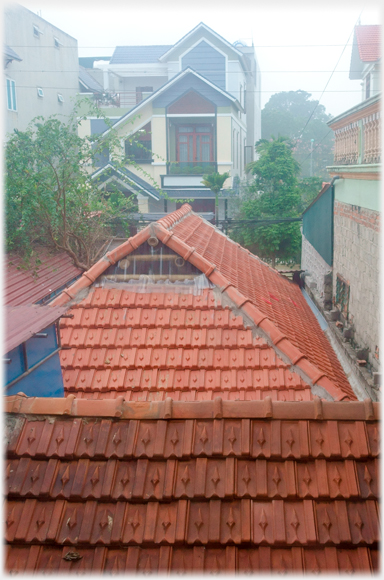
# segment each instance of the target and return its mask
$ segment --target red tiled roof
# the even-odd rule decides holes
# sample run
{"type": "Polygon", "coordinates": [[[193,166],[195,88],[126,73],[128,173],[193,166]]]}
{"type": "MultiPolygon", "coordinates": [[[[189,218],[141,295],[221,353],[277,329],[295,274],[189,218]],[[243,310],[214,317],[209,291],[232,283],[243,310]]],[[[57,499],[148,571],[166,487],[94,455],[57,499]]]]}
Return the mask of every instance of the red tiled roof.
{"type": "Polygon", "coordinates": [[[364,62],[375,62],[381,58],[381,25],[359,25],[355,27],[355,35],[358,47],[360,59],[364,62]]]}
{"type": "Polygon", "coordinates": [[[124,396],[126,400],[161,400],[167,396],[180,400],[194,400],[211,399],[221,391],[223,398],[263,399],[268,395],[280,400],[308,400],[312,398],[310,386],[281,359],[262,337],[253,337],[251,328],[246,328],[242,316],[236,316],[228,307],[224,308],[212,290],[205,290],[201,295],[166,293],[141,294],[126,290],[97,288],[90,292],[87,298],[74,306],[71,311],[74,316],[61,322],[61,361],[66,392],[86,397],[124,396]]]}
{"type": "Polygon", "coordinates": [[[29,339],[38,332],[48,327],[61,317],[61,315],[69,308],[65,306],[51,308],[48,306],[34,305],[25,305],[21,306],[9,306],[5,308],[6,327],[5,336],[5,341],[3,344],[3,352],[7,353],[29,339]]]}
{"type": "Polygon", "coordinates": [[[82,270],[74,266],[68,255],[63,252],[54,254],[50,253],[45,248],[38,248],[37,255],[40,263],[36,265],[33,257],[29,267],[24,268],[21,258],[15,254],[8,254],[5,258],[5,277],[4,300],[5,305],[15,306],[35,303],[49,295],[70,282],[75,278],[82,274],[82,270]]]}
{"type": "Polygon", "coordinates": [[[8,494],[5,516],[7,542],[5,568],[13,572],[179,572],[367,572],[378,571],[378,473],[378,436],[379,404],[370,402],[323,402],[319,399],[297,403],[264,401],[240,402],[220,400],[189,403],[167,401],[155,403],[126,403],[121,399],[106,401],[87,401],[71,397],[56,399],[14,396],[6,398],[7,455],[5,488],[8,494]]]}
{"type": "MultiPolygon", "coordinates": [[[[220,290],[222,295],[247,321],[251,320],[256,331],[264,337],[281,358],[285,358],[304,379],[309,384],[315,385],[319,394],[326,392],[335,400],[356,398],[333,350],[299,288],[255,256],[225,236],[210,224],[193,213],[189,205],[185,204],[182,208],[146,228],[106,255],[67,290],[51,303],[59,305],[70,302],[82,289],[87,288],[112,264],[129,254],[151,236],[156,236],[164,244],[195,266],[220,290]]],[[[106,368],[97,357],[105,355],[103,351],[93,353],[95,364],[89,360],[92,345],[99,348],[112,347],[130,348],[134,346],[126,334],[123,339],[114,338],[113,329],[128,326],[121,318],[127,307],[131,308],[134,294],[130,293],[130,299],[114,291],[116,298],[112,303],[104,292],[107,319],[101,323],[100,318],[82,317],[82,309],[94,305],[92,295],[72,307],[76,318],[71,325],[76,326],[79,331],[70,335],[63,333],[63,340],[71,347],[82,346],[81,340],[88,341],[79,365],[68,359],[75,354],[75,348],[63,361],[63,365],[71,365],[83,371],[106,368]],[[101,328],[111,331],[113,337],[104,344],[99,336],[101,328]],[[116,322],[106,322],[112,308],[118,308],[116,322]],[[92,330],[93,338],[85,337],[87,329],[92,330]]],[[[150,342],[146,339],[133,348],[143,347],[143,368],[158,368],[158,364],[146,359],[152,351],[150,342]]],[[[126,364],[114,357],[107,369],[129,368],[138,365],[137,361],[126,364]]],[[[166,344],[161,341],[155,345],[179,348],[183,348],[185,343],[166,344]]],[[[121,391],[121,376],[113,378],[121,391]]],[[[109,390],[102,378],[98,382],[105,391],[109,390]]],[[[69,387],[74,389],[74,376],[67,381],[69,387]]],[[[148,380],[152,390],[157,390],[152,378],[148,380]]],[[[157,306],[152,304],[147,306],[154,311],[157,306]]],[[[215,345],[220,347],[220,340],[215,338],[215,345]]],[[[200,347],[207,343],[190,344],[200,347]]],[[[147,325],[156,328],[158,322],[147,325]]],[[[140,316],[140,310],[131,315],[140,316]]],[[[220,386],[216,379],[215,388],[220,386]]],[[[132,358],[134,349],[128,355],[132,358]]],[[[261,385],[266,388],[268,381],[261,385]]],[[[198,368],[203,368],[199,361],[198,368]]]]}

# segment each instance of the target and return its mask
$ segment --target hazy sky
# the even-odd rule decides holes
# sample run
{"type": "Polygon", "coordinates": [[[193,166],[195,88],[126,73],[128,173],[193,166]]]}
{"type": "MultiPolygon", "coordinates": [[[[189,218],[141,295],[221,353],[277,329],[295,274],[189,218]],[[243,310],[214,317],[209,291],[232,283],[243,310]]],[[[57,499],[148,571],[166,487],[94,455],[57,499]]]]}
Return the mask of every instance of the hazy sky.
{"type": "Polygon", "coordinates": [[[63,2],[25,0],[20,3],[58,27],[78,40],[79,56],[110,56],[117,45],[173,44],[201,21],[209,26],[231,43],[241,39],[249,45],[254,44],[262,75],[261,100],[263,107],[273,93],[290,90],[305,90],[318,100],[336,66],[335,71],[321,100],[328,113],[336,115],[359,103],[361,91],[360,82],[348,80],[354,27],[361,13],[361,24],[379,24],[381,20],[380,2],[375,0],[308,0],[304,1],[252,0],[194,0],[184,1],[156,0],[96,1],[90,2],[82,0],[63,2]]]}

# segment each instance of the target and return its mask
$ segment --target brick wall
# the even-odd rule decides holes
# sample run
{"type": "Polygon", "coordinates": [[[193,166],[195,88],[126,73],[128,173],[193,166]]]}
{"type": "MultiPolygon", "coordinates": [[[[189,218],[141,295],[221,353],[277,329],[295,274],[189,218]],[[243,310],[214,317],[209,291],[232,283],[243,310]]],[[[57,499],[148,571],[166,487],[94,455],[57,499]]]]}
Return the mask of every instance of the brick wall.
{"type": "Polygon", "coordinates": [[[363,347],[370,347],[370,358],[372,362],[376,347],[379,343],[379,238],[380,216],[378,212],[340,202],[335,200],[334,213],[334,253],[333,276],[333,292],[335,297],[336,289],[336,278],[338,273],[350,284],[349,313],[356,330],[355,340],[363,347]]]}
{"type": "Polygon", "coordinates": [[[319,293],[319,297],[323,299],[324,283],[324,275],[332,271],[332,269],[310,243],[303,234],[302,242],[301,269],[308,271],[310,273],[310,277],[306,277],[306,284],[316,283],[316,287],[315,290],[319,293]]]}

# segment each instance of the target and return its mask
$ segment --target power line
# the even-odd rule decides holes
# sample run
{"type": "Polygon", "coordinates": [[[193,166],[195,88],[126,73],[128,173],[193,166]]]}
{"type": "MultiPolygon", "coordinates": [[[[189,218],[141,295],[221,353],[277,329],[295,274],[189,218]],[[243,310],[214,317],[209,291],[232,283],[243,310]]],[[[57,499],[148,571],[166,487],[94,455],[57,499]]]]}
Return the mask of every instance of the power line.
{"type": "MultiPolygon", "coordinates": [[[[253,48],[304,48],[313,47],[315,48],[353,46],[353,44],[348,44],[350,36],[346,44],[311,44],[279,45],[254,45],[253,48]]],[[[117,47],[126,48],[146,48],[154,45],[120,45],[98,46],[88,46],[84,45],[68,46],[61,45],[59,50],[66,49],[111,49],[115,50],[117,47]]],[[[30,45],[16,45],[12,44],[12,48],[54,48],[54,44],[48,45],[42,45],[38,44],[30,45]]],[[[373,41],[369,42],[360,43],[359,46],[376,46],[377,42],[373,41]]],[[[79,58],[96,58],[92,56],[85,56],[79,58]]],[[[249,49],[253,47],[245,47],[249,49]]]]}
{"type": "MultiPolygon", "coordinates": [[[[20,85],[16,83],[16,88],[21,88],[34,89],[38,87],[43,89],[64,90],[66,89],[70,90],[74,90],[78,91],[78,87],[72,87],[42,86],[38,85],[34,86],[28,85],[20,85]]],[[[251,94],[268,93],[289,92],[276,89],[271,90],[264,90],[246,91],[251,94]]],[[[108,89],[103,89],[102,93],[110,92],[114,94],[136,94],[136,91],[122,91],[118,89],[112,91],[108,89]]],[[[360,90],[335,90],[323,91],[327,93],[359,93],[362,91],[360,90]]],[[[313,93],[318,93],[323,92],[319,90],[308,90],[304,92],[313,93]]],[[[199,92],[203,95],[203,90],[199,92]]],[[[80,97],[83,93],[79,93],[80,97]]],[[[84,93],[85,95],[90,93],[84,93]]]]}
{"type": "MultiPolygon", "coordinates": [[[[316,73],[323,74],[335,71],[323,70],[266,70],[260,70],[260,74],[280,74],[285,73],[296,74],[303,73],[308,74],[312,74],[316,73]]],[[[37,73],[79,73],[79,69],[71,70],[62,70],[58,69],[50,70],[44,70],[38,69],[34,70],[28,69],[24,70],[18,69],[13,72],[22,73],[28,73],[32,72],[37,73]]],[[[225,71],[216,69],[209,70],[205,70],[204,73],[222,73],[225,71]]],[[[337,73],[347,73],[354,72],[358,73],[362,71],[340,70],[342,71],[336,71],[337,73]]],[[[145,70],[135,70],[135,75],[136,73],[145,74],[152,72],[145,70]]],[[[229,71],[225,74],[234,74],[238,75],[238,71],[229,71]]],[[[87,70],[98,71],[102,72],[102,69],[93,68],[91,69],[85,69],[87,70]]],[[[249,73],[254,71],[244,71],[242,72],[249,73]]],[[[112,70],[107,72],[115,73],[112,70]]]]}
{"type": "Polygon", "coordinates": [[[307,121],[303,129],[300,134],[300,138],[310,121],[313,115],[320,103],[320,101],[323,95],[326,91],[326,89],[339,63],[345,50],[354,31],[355,27],[359,21],[363,12],[363,10],[362,10],[350,34],[346,44],[345,44],[343,49],[337,62],[330,76],[320,97],[310,116],[307,121]]]}

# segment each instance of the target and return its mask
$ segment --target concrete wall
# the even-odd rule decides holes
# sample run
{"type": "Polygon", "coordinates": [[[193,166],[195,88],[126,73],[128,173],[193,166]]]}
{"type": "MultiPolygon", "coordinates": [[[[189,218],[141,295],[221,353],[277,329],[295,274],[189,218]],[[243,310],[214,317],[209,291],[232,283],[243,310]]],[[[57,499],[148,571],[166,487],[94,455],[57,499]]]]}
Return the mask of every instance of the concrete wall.
{"type": "Polygon", "coordinates": [[[379,257],[380,242],[379,235],[380,215],[378,211],[374,211],[335,200],[334,215],[334,244],[333,287],[334,297],[336,293],[336,280],[338,273],[350,284],[349,312],[351,321],[354,325],[356,330],[355,341],[362,347],[370,347],[370,359],[373,363],[375,350],[379,343],[380,316],[379,305],[379,257]]]}
{"type": "Polygon", "coordinates": [[[5,102],[6,115],[5,132],[10,133],[15,129],[25,130],[30,121],[37,116],[47,117],[56,114],[60,120],[66,120],[73,108],[73,100],[78,92],[79,83],[78,78],[78,55],[77,40],[67,34],[25,8],[16,4],[9,4],[4,11],[4,42],[8,45],[18,54],[22,61],[12,61],[4,71],[4,76],[14,80],[16,84],[17,111],[9,111],[5,102]],[[34,24],[43,33],[35,37],[33,29],[34,24]],[[44,98],[39,97],[37,93],[37,87],[41,87],[44,92],[44,98]],[[64,97],[64,103],[58,102],[58,92],[64,97]],[[55,36],[61,44],[56,49],[54,41],[55,36]]]}
{"type": "Polygon", "coordinates": [[[318,292],[320,299],[323,299],[324,293],[324,276],[332,270],[332,269],[306,238],[303,234],[302,242],[301,268],[310,274],[310,276],[306,276],[305,280],[307,285],[318,292]],[[314,288],[311,284],[317,284],[314,288]]]}

